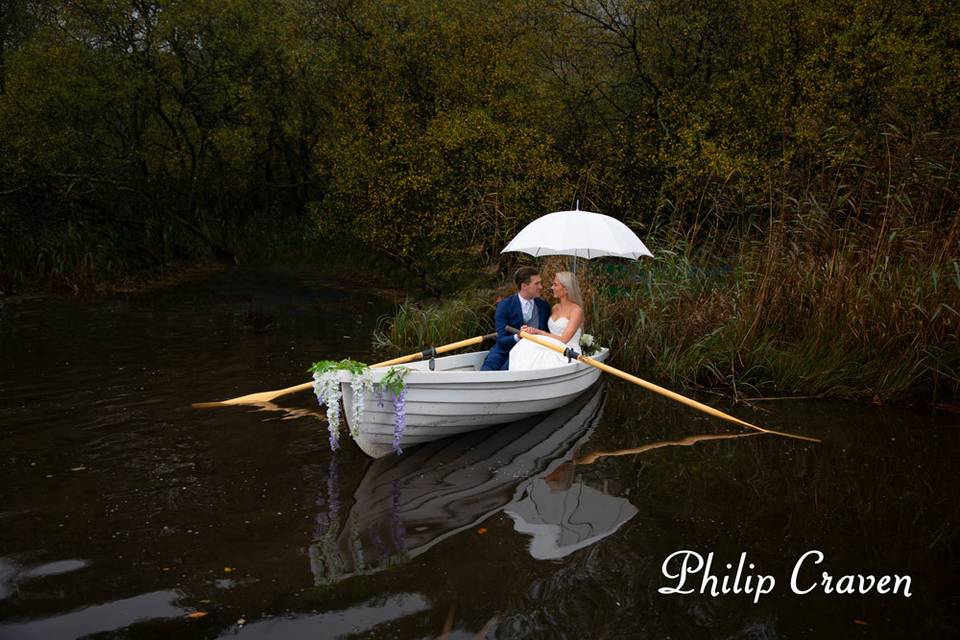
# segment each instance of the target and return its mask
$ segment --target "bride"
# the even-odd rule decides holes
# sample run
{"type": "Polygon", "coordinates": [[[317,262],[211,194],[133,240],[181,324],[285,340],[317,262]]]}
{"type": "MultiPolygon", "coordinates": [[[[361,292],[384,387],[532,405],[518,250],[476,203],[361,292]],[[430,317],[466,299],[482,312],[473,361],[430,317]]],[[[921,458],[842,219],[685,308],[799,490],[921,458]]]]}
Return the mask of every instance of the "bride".
{"type": "MultiPolygon", "coordinates": [[[[553,307],[547,326],[550,331],[545,331],[529,326],[520,328],[525,332],[540,336],[559,345],[580,351],[579,343],[584,319],[581,295],[574,274],[563,270],[555,275],[552,286],[552,291],[557,303],[553,307]]],[[[508,369],[512,371],[551,368],[567,364],[567,358],[561,354],[529,340],[521,340],[510,350],[508,369]]]]}

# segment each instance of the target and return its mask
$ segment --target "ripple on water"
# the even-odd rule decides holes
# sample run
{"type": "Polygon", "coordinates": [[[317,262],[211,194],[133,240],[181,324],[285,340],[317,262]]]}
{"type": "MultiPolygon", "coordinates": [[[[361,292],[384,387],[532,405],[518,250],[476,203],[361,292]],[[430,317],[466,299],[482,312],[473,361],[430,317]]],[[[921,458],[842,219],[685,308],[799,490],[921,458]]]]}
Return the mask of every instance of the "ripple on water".
{"type": "MultiPolygon", "coordinates": [[[[415,615],[431,609],[432,605],[428,598],[418,593],[398,593],[385,598],[360,603],[347,609],[331,611],[315,615],[301,615],[290,617],[261,620],[243,627],[243,638],[261,638],[310,639],[324,637],[338,637],[359,634],[370,631],[376,626],[415,615]]],[[[219,636],[222,638],[233,637],[236,632],[233,628],[219,636]]]]}
{"type": "Polygon", "coordinates": [[[3,601],[13,593],[13,585],[17,572],[16,565],[10,560],[6,558],[0,558],[0,601],[3,601]]]}
{"type": "Polygon", "coordinates": [[[16,591],[15,585],[19,582],[57,576],[76,571],[91,565],[90,561],[81,559],[71,559],[49,562],[25,568],[19,563],[9,558],[0,558],[0,602],[16,591]]]}
{"type": "Polygon", "coordinates": [[[87,560],[71,559],[43,564],[23,571],[18,574],[18,578],[25,579],[38,578],[58,575],[82,569],[90,564],[87,560]]]}
{"type": "Polygon", "coordinates": [[[70,640],[92,634],[108,632],[125,628],[135,623],[153,619],[170,618],[184,616],[187,610],[174,604],[184,596],[179,591],[167,590],[153,592],[78,609],[69,612],[47,617],[9,623],[0,625],[0,636],[5,640],[70,640]]]}

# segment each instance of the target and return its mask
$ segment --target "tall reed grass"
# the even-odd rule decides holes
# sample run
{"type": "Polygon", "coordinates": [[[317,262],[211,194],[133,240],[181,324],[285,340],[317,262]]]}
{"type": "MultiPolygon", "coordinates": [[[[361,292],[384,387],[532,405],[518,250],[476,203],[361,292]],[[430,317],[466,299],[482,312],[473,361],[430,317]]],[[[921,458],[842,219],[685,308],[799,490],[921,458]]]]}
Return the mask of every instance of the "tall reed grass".
{"type": "MultiPolygon", "coordinates": [[[[871,225],[853,220],[837,225],[827,214],[814,212],[771,220],[765,229],[749,229],[725,236],[722,243],[697,247],[676,235],[651,238],[657,259],[635,263],[581,262],[580,277],[588,320],[586,330],[613,349],[613,365],[677,385],[725,388],[742,397],[777,394],[806,395],[876,401],[913,401],[936,402],[957,397],[960,390],[960,219],[949,225],[871,225]]],[[[491,330],[494,294],[474,291],[442,304],[405,304],[379,327],[376,342],[406,349],[452,341],[491,330]]],[[[540,265],[545,282],[569,263],[553,258],[540,265]]]]}
{"type": "Polygon", "coordinates": [[[381,318],[373,335],[374,344],[377,348],[394,351],[408,351],[446,344],[491,332],[493,308],[491,291],[472,291],[446,301],[419,304],[408,300],[400,305],[394,316],[381,318]]]}
{"type": "Polygon", "coordinates": [[[742,237],[725,270],[705,267],[711,260],[686,246],[662,253],[634,286],[615,295],[595,295],[592,315],[604,338],[614,345],[620,365],[648,370],[658,377],[681,383],[727,387],[746,395],[772,392],[885,401],[955,397],[960,386],[960,342],[957,334],[960,318],[960,263],[955,250],[959,225],[956,221],[941,238],[932,227],[902,227],[894,229],[858,229],[856,223],[837,228],[821,217],[772,223],[763,240],[742,237]]]}

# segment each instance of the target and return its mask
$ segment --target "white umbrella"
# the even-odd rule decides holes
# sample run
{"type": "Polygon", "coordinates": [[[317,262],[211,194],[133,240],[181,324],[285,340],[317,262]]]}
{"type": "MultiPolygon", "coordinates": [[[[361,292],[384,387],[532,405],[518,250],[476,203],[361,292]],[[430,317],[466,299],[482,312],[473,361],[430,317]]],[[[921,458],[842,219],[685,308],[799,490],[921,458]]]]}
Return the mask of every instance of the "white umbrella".
{"type": "Polygon", "coordinates": [[[609,216],[592,212],[576,210],[550,213],[535,220],[522,229],[501,252],[523,252],[534,256],[553,255],[567,255],[589,259],[606,256],[637,259],[643,256],[653,257],[651,252],[636,235],[623,223],[609,216]]]}

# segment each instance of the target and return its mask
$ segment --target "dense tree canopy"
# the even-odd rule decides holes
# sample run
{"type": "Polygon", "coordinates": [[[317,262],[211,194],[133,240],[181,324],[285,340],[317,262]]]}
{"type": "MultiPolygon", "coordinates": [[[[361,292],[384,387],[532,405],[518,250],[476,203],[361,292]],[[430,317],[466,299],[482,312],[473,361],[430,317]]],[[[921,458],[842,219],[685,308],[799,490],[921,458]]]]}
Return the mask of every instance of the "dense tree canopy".
{"type": "Polygon", "coordinates": [[[266,3],[253,0],[6,0],[0,7],[0,277],[6,280],[131,268],[176,257],[209,254],[242,259],[266,232],[316,233],[331,243],[350,236],[419,273],[435,288],[457,284],[490,266],[506,240],[530,218],[580,202],[643,229],[682,229],[689,237],[816,208],[839,222],[897,215],[903,220],[945,225],[957,212],[960,69],[960,10],[954,2],[866,0],[796,1],[482,0],[282,0],[266,3]]]}

